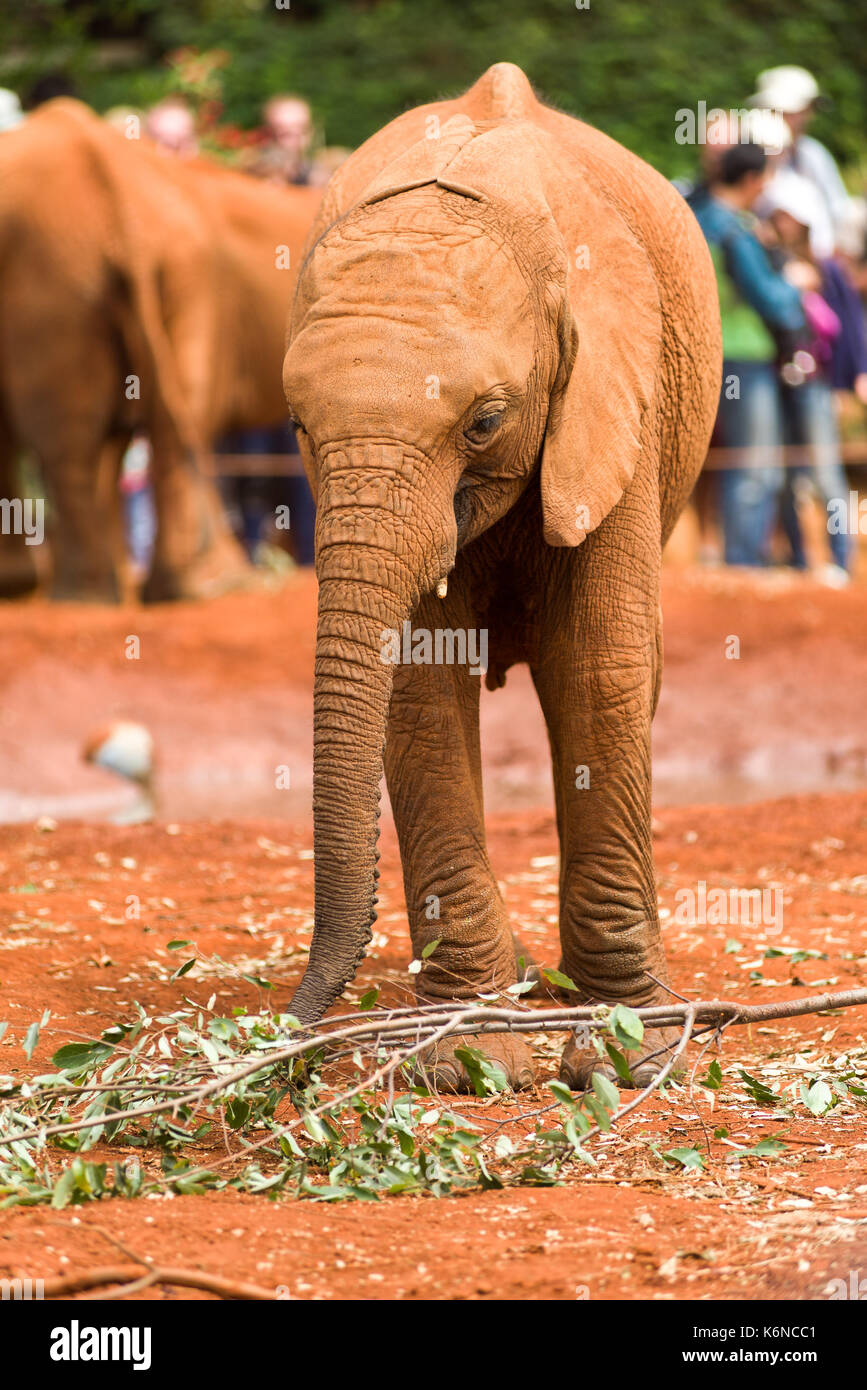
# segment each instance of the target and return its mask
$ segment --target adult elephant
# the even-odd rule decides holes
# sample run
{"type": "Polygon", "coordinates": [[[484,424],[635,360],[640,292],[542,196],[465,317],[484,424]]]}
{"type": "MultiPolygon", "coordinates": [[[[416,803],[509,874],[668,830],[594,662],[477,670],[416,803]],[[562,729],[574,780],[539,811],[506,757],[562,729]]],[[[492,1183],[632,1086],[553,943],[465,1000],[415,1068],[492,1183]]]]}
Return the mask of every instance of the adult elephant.
{"type": "MultiPolygon", "coordinates": [[[[322,195],[316,190],[277,188],[208,163],[171,161],[142,141],[125,138],[79,102],[63,99],[49,103],[0,141],[0,483],[4,497],[16,495],[15,461],[22,446],[38,456],[53,506],[53,592],[57,597],[111,599],[118,595],[118,565],[122,544],[117,512],[117,479],[120,460],[134,430],[147,431],[153,447],[157,531],[152,567],[143,591],[148,600],[201,596],[239,581],[248,569],[242,550],[231,535],[212,477],[212,444],[223,431],[277,422],[286,417],[279,370],[297,259],[322,195]]],[[[21,537],[4,536],[0,568],[0,592],[22,591],[33,584],[32,551],[21,537]]]]}
{"type": "MultiPolygon", "coordinates": [[[[485,847],[478,728],[479,681],[467,664],[395,663],[390,631],[434,634],[488,633],[487,686],[501,686],[512,663],[528,662],[546,720],[553,759],[559,841],[561,967],[588,1000],[646,1005],[661,998],[666,975],[652,862],[650,728],[661,676],[660,552],[702,466],[720,384],[720,333],[713,271],[702,235],[682,198],[652,169],[602,134],[539,103],[519,68],[499,63],[461,98],[407,112],[367,142],[332,179],[299,276],[283,379],[318,502],[316,539],[319,603],[315,684],[315,930],[307,969],[290,1007],[305,1024],[319,1017],[353,977],[374,921],[379,783],[383,760],[399,836],[414,954],[439,940],[419,978],[422,1000],[461,998],[506,988],[517,979],[516,948],[485,847]]],[[[531,1054],[520,1039],[493,1036],[483,1042],[517,1088],[532,1080],[531,1054]]],[[[579,1090],[599,1063],[570,1040],[561,1075],[579,1090]]],[[[641,1085],[658,1069],[670,1039],[650,1032],[632,1078],[641,1085]]],[[[451,1042],[432,1059],[444,1088],[468,1084],[451,1042]]]]}

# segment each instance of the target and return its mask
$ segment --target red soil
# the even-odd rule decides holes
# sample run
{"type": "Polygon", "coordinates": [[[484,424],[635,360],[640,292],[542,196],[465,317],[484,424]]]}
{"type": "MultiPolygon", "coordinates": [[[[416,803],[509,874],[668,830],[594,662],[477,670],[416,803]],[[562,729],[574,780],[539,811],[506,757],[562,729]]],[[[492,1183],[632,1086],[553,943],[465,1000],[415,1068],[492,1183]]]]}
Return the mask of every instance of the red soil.
{"type": "MultiPolygon", "coordinates": [[[[23,823],[0,831],[0,1017],[11,1025],[0,1045],[0,1073],[25,1066],[20,1046],[27,1025],[51,1008],[34,1066],[74,1033],[99,1031],[141,1002],[149,1009],[179,1007],[183,997],[260,1007],[257,987],[205,966],[172,983],[179,957],[165,948],[176,937],[275,983],[274,1003],[285,1005],[309,946],[312,900],[308,751],[315,591],[305,575],[280,592],[152,611],[18,605],[2,611],[6,673],[0,741],[3,795],[23,823]],[[119,782],[77,761],[91,729],[118,713],[146,720],[160,749],[160,820],[155,826],[111,827],[96,820],[127,797],[119,782]],[[278,763],[292,767],[292,792],[273,788],[278,763]],[[141,660],[124,659],[124,637],[141,636],[141,660]],[[124,920],[126,897],[141,899],[140,920],[124,920]],[[55,810],[57,828],[34,828],[35,816],[55,810]],[[63,810],[95,820],[63,822],[63,810]]],[[[105,1231],[148,1259],[241,1277],[299,1298],[824,1298],[828,1280],[867,1276],[867,1111],[850,1103],[819,1119],[797,1104],[790,1120],[759,1108],[743,1090],[736,1068],[788,1084],[832,1067],[846,1053],[851,1071],[867,1071],[866,1014],[854,1010],[728,1031],[719,1057],[725,1077],[721,1092],[675,1090],[636,1111],[617,1136],[593,1143],[599,1167],[574,1169],[563,1187],[333,1205],[223,1193],[5,1211],[0,1229],[0,1276],[48,1277],[119,1261],[105,1231]],[[721,1125],[739,1145],[780,1134],[788,1146],[778,1158],[731,1161],[732,1147],[710,1136],[721,1125]],[[698,1147],[706,1156],[707,1172],[681,1172],[665,1166],[651,1147],[698,1147]]],[[[666,581],[667,678],[657,724],[657,868],[673,987],[694,998],[729,997],[763,1002],[865,985],[867,954],[867,805],[864,715],[867,590],[827,593],[808,582],[672,574],[666,581]],[[703,880],[722,887],[781,888],[783,929],[678,925],[675,894],[703,880]],[[762,958],[768,945],[821,951],[822,959],[762,958]],[[677,805],[761,796],[778,798],[753,804],[677,805]],[[730,635],[740,637],[740,660],[724,657],[730,635]]],[[[543,733],[524,673],[514,671],[504,692],[485,698],[490,852],[515,923],[540,962],[557,964],[555,843],[543,733]]],[[[385,823],[381,910],[376,939],[349,998],[378,983],[389,1001],[409,990],[409,950],[394,833],[385,823]]],[[[559,1037],[538,1049],[539,1090],[497,1105],[525,1134],[556,1070],[559,1037]]],[[[464,1098],[458,1107],[483,1123],[492,1107],[464,1098]]],[[[150,1289],[141,1297],[196,1297],[196,1293],[150,1289]]]]}

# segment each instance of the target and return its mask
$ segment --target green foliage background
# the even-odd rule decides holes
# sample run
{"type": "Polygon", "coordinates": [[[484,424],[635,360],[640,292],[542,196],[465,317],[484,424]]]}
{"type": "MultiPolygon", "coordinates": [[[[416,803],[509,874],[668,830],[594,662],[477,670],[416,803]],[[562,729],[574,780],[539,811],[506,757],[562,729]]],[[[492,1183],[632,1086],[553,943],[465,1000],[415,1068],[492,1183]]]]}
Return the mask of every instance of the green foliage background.
{"type": "Polygon", "coordinates": [[[23,91],[40,74],[62,71],[74,79],[80,95],[101,111],[114,104],[145,104],[164,94],[171,82],[164,54],[181,46],[227,49],[232,58],[222,77],[226,120],[248,127],[257,124],[262,100],[278,90],[298,90],[309,97],[328,143],[355,146],[400,110],[462,90],[495,60],[518,62],[547,100],[596,124],[672,176],[691,167],[694,152],[674,144],[675,110],[706,100],[708,106],[739,107],[754,89],[757,71],[783,62],[809,66],[834,102],[812,128],[845,165],[863,163],[867,141],[867,7],[864,0],[616,0],[589,0],[589,9],[578,9],[574,0],[291,0],[291,9],[276,9],[277,0],[32,0],[11,7],[4,0],[0,24],[0,82],[23,91]],[[122,48],[132,40],[133,49],[124,60],[122,48]]]}

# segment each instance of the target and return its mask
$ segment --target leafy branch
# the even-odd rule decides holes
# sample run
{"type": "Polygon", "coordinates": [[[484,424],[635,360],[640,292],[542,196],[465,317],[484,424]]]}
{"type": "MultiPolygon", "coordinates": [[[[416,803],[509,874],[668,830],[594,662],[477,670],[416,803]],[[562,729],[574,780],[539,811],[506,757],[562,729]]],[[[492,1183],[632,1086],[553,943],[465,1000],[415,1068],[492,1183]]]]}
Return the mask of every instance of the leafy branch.
{"type": "MultiPolygon", "coordinates": [[[[188,1193],[225,1186],[326,1199],[375,1197],[384,1192],[427,1191],[439,1195],[461,1186],[502,1186],[505,1182],[556,1183],[567,1164],[594,1162],[587,1143],[618,1125],[666,1081],[693,1038],[717,1039],[731,1026],[866,1004],[867,990],[854,990],[774,1004],[748,1005],[735,1001],[673,1002],[637,1009],[585,1005],[561,1008],[506,1007],[477,1000],[388,1009],[371,1008],[326,1019],[314,1029],[304,1029],[289,1015],[235,1013],[230,1019],[194,1005],[154,1018],[139,1006],[134,1022],[113,1025],[97,1037],[68,1042],[53,1055],[54,1072],[25,1079],[0,1078],[0,1196],[4,1205],[50,1202],[55,1208],[108,1195],[131,1196],[167,1189],[188,1193]],[[554,1101],[529,1117],[536,1127],[523,1146],[482,1134],[474,1122],[443,1107],[426,1072],[425,1058],[444,1037],[470,1034],[479,1038],[479,1048],[463,1047],[460,1054],[478,1096],[494,1096],[507,1089],[506,1077],[482,1052],[487,1035],[580,1030],[601,1059],[590,1090],[578,1097],[557,1081],[549,1084],[554,1101]],[[680,1029],[678,1043],[661,1050],[661,1069],[653,1081],[624,1105],[605,1073],[611,1064],[621,1079],[629,1080],[628,1053],[640,1050],[645,1027],[680,1029]],[[82,1157],[99,1144],[160,1152],[162,1174],[145,1173],[137,1160],[110,1164],[82,1157]],[[186,1154],[206,1143],[219,1124],[226,1154],[205,1166],[194,1166],[186,1154]],[[57,1147],[77,1155],[58,1177],[48,1154],[57,1147]],[[553,1107],[559,1112],[557,1127],[544,1129],[538,1118],[553,1107]],[[288,1120],[276,1114],[284,1100],[294,1107],[288,1120]]],[[[803,1103],[817,1116],[829,1108],[823,1082],[812,1085],[803,1103]]],[[[27,1031],[28,1056],[38,1044],[39,1024],[27,1031]]],[[[707,1080],[719,1084],[719,1066],[712,1063],[707,1080]]]]}

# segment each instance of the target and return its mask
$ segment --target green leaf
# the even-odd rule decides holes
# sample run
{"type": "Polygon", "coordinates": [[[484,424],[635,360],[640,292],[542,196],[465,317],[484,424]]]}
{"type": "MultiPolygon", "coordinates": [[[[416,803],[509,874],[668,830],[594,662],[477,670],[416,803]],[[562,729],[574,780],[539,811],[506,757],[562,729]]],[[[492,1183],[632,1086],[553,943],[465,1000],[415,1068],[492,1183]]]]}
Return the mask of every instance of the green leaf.
{"type": "Polygon", "coordinates": [[[76,1185],[75,1174],[71,1166],[63,1174],[55,1185],[51,1202],[51,1207],[56,1210],[61,1209],[68,1205],[72,1198],[76,1185]]]}
{"type": "Polygon", "coordinates": [[[28,1060],[30,1060],[39,1040],[39,1024],[33,1023],[28,1027],[23,1044],[23,1049],[28,1060]]]}
{"type": "Polygon", "coordinates": [[[739,1074],[744,1082],[747,1090],[755,1102],[761,1106],[773,1107],[779,1104],[780,1098],[759,1079],[754,1077],[743,1069],[739,1069],[739,1074]]]}
{"type": "Polygon", "coordinates": [[[374,987],[363,995],[359,1001],[358,1006],[359,1010],[366,1011],[371,1010],[375,1005],[379,996],[379,987],[374,987]]]}
{"type": "Polygon", "coordinates": [[[107,1044],[94,1041],[70,1043],[63,1046],[54,1053],[51,1059],[53,1065],[73,1076],[96,1069],[113,1054],[114,1048],[107,1044]]]}
{"type": "Polygon", "coordinates": [[[822,1080],[815,1082],[809,1087],[804,1084],[800,1087],[801,1100],[808,1110],[815,1116],[824,1115],[835,1103],[835,1098],[829,1086],[822,1080]]]}
{"type": "Polygon", "coordinates": [[[592,1087],[598,1099],[609,1111],[614,1112],[619,1108],[619,1094],[617,1089],[610,1080],[600,1073],[593,1072],[591,1078],[592,1087]]]}
{"type": "Polygon", "coordinates": [[[441,943],[442,938],[437,938],[426,944],[421,953],[421,959],[425,960],[430,957],[441,943]]]}
{"type": "Polygon", "coordinates": [[[604,1132],[609,1132],[611,1128],[611,1117],[607,1108],[599,1099],[595,1093],[585,1092],[582,1098],[582,1103],[584,1107],[591,1115],[597,1126],[604,1132]]]}
{"type": "Polygon", "coordinates": [[[781,947],[767,947],[764,953],[764,959],[781,958],[788,958],[791,964],[795,964],[812,959],[828,959],[827,954],[817,950],[801,948],[781,947]]]}
{"type": "Polygon", "coordinates": [[[720,1063],[714,1059],[709,1065],[706,1076],[698,1083],[706,1088],[714,1091],[720,1089],[722,1082],[722,1075],[720,1063]]]}
{"type": "Polygon", "coordinates": [[[591,1166],[596,1166],[596,1161],[581,1145],[579,1131],[582,1127],[575,1123],[579,1117],[584,1123],[584,1133],[589,1127],[583,1116],[572,1116],[566,1122],[564,1129],[576,1156],[591,1166]]]}
{"type": "Polygon", "coordinates": [[[787,1146],[782,1140],[772,1137],[760,1139],[753,1147],[746,1149],[740,1149],[732,1152],[737,1156],[775,1157],[786,1150],[787,1146]]]}
{"type": "Polygon", "coordinates": [[[237,1097],[233,1097],[226,1103],[226,1115],[229,1126],[234,1130],[242,1128],[249,1118],[251,1113],[251,1106],[247,1101],[237,1097]]]}
{"type": "Polygon", "coordinates": [[[477,1096],[481,1097],[509,1089],[506,1074],[480,1051],[469,1047],[455,1048],[454,1055],[463,1065],[467,1071],[477,1096]]]}
{"type": "Polygon", "coordinates": [[[685,1170],[697,1169],[702,1171],[705,1166],[703,1157],[696,1148],[680,1147],[663,1152],[663,1158],[679,1164],[685,1170]]]}
{"type": "Polygon", "coordinates": [[[620,1080],[630,1087],[635,1086],[626,1056],[610,1042],[606,1041],[605,1048],[608,1055],[620,1080]]]}
{"type": "Polygon", "coordinates": [[[574,992],[579,992],[578,988],[570,978],[557,969],[549,968],[543,968],[542,973],[549,982],[557,987],[574,992]]]}
{"type": "Polygon", "coordinates": [[[558,1080],[549,1082],[549,1088],[551,1092],[560,1103],[571,1109],[575,1104],[575,1099],[569,1087],[558,1080]]]}
{"type": "Polygon", "coordinates": [[[192,958],[185,962],[178,970],[174,972],[170,978],[174,980],[178,979],[187,974],[193,967],[196,963],[196,958],[192,958]]]}
{"type": "Polygon", "coordinates": [[[644,1026],[641,1020],[633,1010],[622,1004],[617,1004],[611,1012],[609,1023],[609,1029],[621,1047],[631,1050],[638,1050],[644,1038],[644,1026]]]}
{"type": "Polygon", "coordinates": [[[177,939],[169,942],[166,948],[168,950],[173,951],[192,944],[191,941],[182,939],[177,939]]]}

